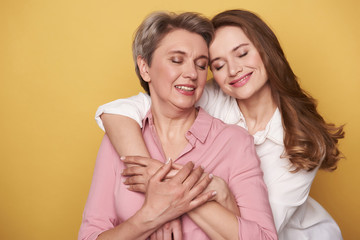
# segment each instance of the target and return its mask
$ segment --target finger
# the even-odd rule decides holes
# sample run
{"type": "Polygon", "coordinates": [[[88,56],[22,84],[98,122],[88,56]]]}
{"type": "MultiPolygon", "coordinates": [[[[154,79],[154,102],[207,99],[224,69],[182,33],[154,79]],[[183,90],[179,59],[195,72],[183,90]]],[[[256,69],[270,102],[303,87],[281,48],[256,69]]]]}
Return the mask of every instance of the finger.
{"type": "Polygon", "coordinates": [[[156,231],[152,233],[150,237],[150,240],[157,240],[157,234],[156,236],[157,232],[156,231]]]}
{"type": "Polygon", "coordinates": [[[123,169],[122,174],[121,172],[122,176],[126,176],[141,175],[144,171],[144,166],[137,166],[139,165],[131,167],[130,167],[123,169]]]}
{"type": "Polygon", "coordinates": [[[181,170],[179,170],[177,174],[170,180],[173,181],[180,183],[183,183],[186,178],[188,177],[192,170],[194,166],[194,165],[191,161],[189,162],[188,162],[183,166],[181,170]]]}
{"type": "Polygon", "coordinates": [[[179,170],[184,166],[179,164],[173,163],[173,166],[172,164],[173,169],[179,170]]]}
{"type": "Polygon", "coordinates": [[[156,234],[157,240],[163,240],[163,227],[159,228],[156,232],[156,234]]]}
{"type": "Polygon", "coordinates": [[[172,240],[172,232],[171,225],[170,223],[166,223],[163,228],[163,239],[166,240],[172,240]]]}
{"type": "Polygon", "coordinates": [[[191,172],[189,176],[184,180],[183,184],[189,189],[190,189],[198,182],[200,182],[200,180],[204,171],[202,167],[199,167],[197,168],[191,172]]]}
{"type": "Polygon", "coordinates": [[[127,178],[123,180],[123,183],[126,185],[138,184],[142,184],[146,183],[146,182],[145,178],[141,175],[134,175],[136,176],[132,176],[127,178]]]}
{"type": "MultiPolygon", "coordinates": [[[[213,177],[213,175],[211,174],[206,174],[206,176],[204,177],[196,183],[196,184],[189,192],[189,196],[191,199],[195,198],[204,191],[211,181],[213,177]]],[[[212,195],[211,197],[213,197],[212,195]]]]}
{"type": "Polygon", "coordinates": [[[155,160],[147,157],[135,156],[127,156],[125,157],[121,157],[121,159],[124,163],[129,164],[135,164],[145,166],[147,166],[149,161],[155,160]]]}
{"type": "Polygon", "coordinates": [[[136,166],[140,166],[144,167],[142,165],[134,164],[124,164],[126,169],[127,168],[128,168],[136,166]]]}
{"type": "Polygon", "coordinates": [[[146,185],[144,184],[136,184],[132,185],[127,185],[126,188],[131,191],[135,192],[139,192],[144,193],[146,192],[146,185]]]}
{"type": "Polygon", "coordinates": [[[170,159],[160,168],[159,168],[157,172],[152,176],[150,180],[160,181],[163,180],[170,170],[171,170],[172,166],[172,160],[170,159]]]}
{"type": "Polygon", "coordinates": [[[210,191],[208,192],[202,193],[199,195],[194,199],[190,202],[188,211],[192,211],[191,210],[200,206],[211,199],[212,198],[216,195],[216,191],[210,191]]]}
{"type": "Polygon", "coordinates": [[[174,169],[173,167],[172,169],[166,176],[167,179],[170,179],[174,177],[179,171],[179,170],[174,169]]]}
{"type": "Polygon", "coordinates": [[[175,221],[173,221],[172,226],[172,232],[173,240],[182,240],[182,229],[181,220],[179,219],[175,221]]]}

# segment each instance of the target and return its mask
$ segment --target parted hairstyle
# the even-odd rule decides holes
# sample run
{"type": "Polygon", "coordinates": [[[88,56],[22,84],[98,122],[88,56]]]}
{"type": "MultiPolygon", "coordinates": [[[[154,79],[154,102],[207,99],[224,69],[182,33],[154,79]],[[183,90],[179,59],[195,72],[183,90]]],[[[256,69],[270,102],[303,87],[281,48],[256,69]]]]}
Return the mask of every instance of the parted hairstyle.
{"type": "Polygon", "coordinates": [[[209,19],[206,18],[197,13],[191,12],[186,12],[179,14],[171,12],[154,12],[145,18],[135,33],[132,47],[133,53],[133,58],[135,65],[135,70],[137,75],[140,80],[141,85],[148,94],[150,94],[148,83],[142,79],[137,62],[137,57],[140,56],[146,61],[149,66],[151,66],[152,58],[154,51],[157,49],[158,45],[165,36],[172,31],[178,29],[183,29],[193,33],[200,34],[206,42],[208,47],[213,38],[214,34],[213,27],[209,19]]]}
{"type": "Polygon", "coordinates": [[[278,40],[274,33],[264,21],[255,14],[251,12],[243,10],[229,10],[220,13],[213,17],[212,22],[215,30],[225,26],[235,26],[240,27],[259,52],[267,72],[268,79],[271,89],[272,95],[282,115],[282,124],[284,128],[284,140],[285,152],[282,157],[287,157],[293,165],[292,171],[296,172],[302,169],[310,171],[320,165],[320,168],[331,171],[337,169],[337,163],[343,156],[338,148],[338,140],[344,137],[343,126],[336,127],[334,124],[326,123],[321,115],[318,113],[316,100],[313,98],[300,87],[299,83],[286,58],[278,40]]]}

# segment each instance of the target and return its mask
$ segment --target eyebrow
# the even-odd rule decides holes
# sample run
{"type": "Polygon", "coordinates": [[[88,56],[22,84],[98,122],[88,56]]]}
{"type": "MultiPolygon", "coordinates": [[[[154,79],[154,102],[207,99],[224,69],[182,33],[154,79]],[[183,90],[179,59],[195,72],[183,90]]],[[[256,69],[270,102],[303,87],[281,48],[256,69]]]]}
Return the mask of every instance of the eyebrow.
{"type": "Polygon", "coordinates": [[[241,47],[249,45],[249,43],[244,43],[240,44],[232,49],[232,52],[234,52],[241,47]]]}
{"type": "MultiPolygon", "coordinates": [[[[236,51],[240,48],[244,46],[246,46],[250,44],[248,43],[244,43],[240,44],[234,47],[231,51],[231,52],[235,52],[236,51]]],[[[213,59],[212,59],[209,64],[210,65],[215,61],[220,59],[220,57],[218,57],[213,59]]]]}
{"type": "MultiPolygon", "coordinates": [[[[175,50],[168,52],[171,54],[176,54],[187,55],[187,53],[183,51],[179,50],[175,50]]],[[[198,56],[196,59],[195,57],[196,61],[198,59],[207,58],[205,59],[209,60],[209,57],[205,55],[202,55],[198,56]]]]}

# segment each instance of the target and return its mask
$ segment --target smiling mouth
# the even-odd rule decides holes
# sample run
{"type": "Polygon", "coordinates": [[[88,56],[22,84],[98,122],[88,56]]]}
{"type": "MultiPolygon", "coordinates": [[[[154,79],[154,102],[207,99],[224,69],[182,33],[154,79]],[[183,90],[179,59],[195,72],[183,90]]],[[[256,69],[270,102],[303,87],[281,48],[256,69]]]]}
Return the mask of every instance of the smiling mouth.
{"type": "Polygon", "coordinates": [[[190,91],[188,92],[193,91],[195,90],[195,88],[186,86],[174,86],[177,88],[184,91],[190,91]]]}
{"type": "Polygon", "coordinates": [[[238,79],[232,81],[228,84],[233,85],[237,83],[240,83],[248,79],[249,79],[252,74],[252,72],[248,74],[247,74],[244,76],[238,79]]]}

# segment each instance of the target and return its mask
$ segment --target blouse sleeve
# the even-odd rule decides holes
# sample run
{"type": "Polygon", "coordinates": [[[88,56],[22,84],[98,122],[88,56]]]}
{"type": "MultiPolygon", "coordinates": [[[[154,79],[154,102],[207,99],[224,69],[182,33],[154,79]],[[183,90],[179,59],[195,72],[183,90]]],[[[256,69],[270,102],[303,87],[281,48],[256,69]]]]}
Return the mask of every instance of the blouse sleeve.
{"type": "Polygon", "coordinates": [[[95,240],[102,232],[113,228],[118,225],[118,221],[115,210],[114,195],[114,190],[116,175],[114,164],[118,161],[120,161],[117,154],[111,144],[107,136],[105,135],[100,147],[97,158],[94,170],[93,177],[87,201],[83,214],[82,224],[79,231],[78,240],[95,240]]]}
{"type": "Polygon", "coordinates": [[[126,116],[133,119],[142,127],[142,121],[149,110],[151,105],[151,100],[149,95],[142,93],[138,93],[140,94],[124,99],[120,99],[107,103],[103,105],[98,108],[95,115],[95,119],[100,128],[105,131],[102,121],[100,117],[102,113],[116,114],[126,116]]]}
{"type": "Polygon", "coordinates": [[[231,159],[229,169],[230,173],[229,178],[229,186],[236,199],[241,214],[238,218],[239,228],[239,239],[262,239],[277,239],[277,234],[269,202],[267,189],[263,179],[263,173],[260,167],[260,161],[256,153],[254,144],[253,137],[236,125],[237,129],[232,129],[231,137],[227,146],[229,146],[227,159],[231,159]]]}

